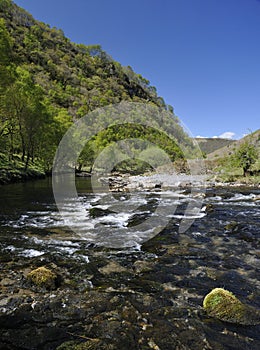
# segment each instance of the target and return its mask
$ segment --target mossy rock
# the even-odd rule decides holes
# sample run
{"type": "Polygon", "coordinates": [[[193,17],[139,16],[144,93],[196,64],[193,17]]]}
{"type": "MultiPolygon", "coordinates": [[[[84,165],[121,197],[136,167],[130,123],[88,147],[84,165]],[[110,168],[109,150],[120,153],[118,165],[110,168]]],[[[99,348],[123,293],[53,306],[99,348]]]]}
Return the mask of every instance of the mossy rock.
{"type": "Polygon", "coordinates": [[[40,267],[34,270],[33,270],[28,274],[27,279],[33,283],[35,285],[39,287],[43,287],[47,289],[55,289],[56,285],[57,275],[50,270],[44,267],[40,267]]]}
{"type": "Polygon", "coordinates": [[[214,212],[214,207],[211,203],[207,203],[209,204],[206,204],[206,208],[205,209],[207,213],[211,213],[214,212]]]}
{"type": "Polygon", "coordinates": [[[232,221],[229,223],[224,227],[226,231],[233,233],[237,233],[238,231],[243,229],[243,226],[235,221],[232,221]]]}
{"type": "Polygon", "coordinates": [[[243,303],[232,293],[222,288],[214,288],[210,293],[205,296],[203,303],[203,307],[209,316],[213,317],[222,321],[236,324],[245,325],[255,325],[260,324],[260,311],[250,306],[243,303]]]}

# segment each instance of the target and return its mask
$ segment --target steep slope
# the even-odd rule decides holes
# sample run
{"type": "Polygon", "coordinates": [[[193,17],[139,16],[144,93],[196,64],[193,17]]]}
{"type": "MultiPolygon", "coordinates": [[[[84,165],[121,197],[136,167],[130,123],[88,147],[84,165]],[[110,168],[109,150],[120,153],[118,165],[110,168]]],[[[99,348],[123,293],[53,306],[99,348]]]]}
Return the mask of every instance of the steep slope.
{"type": "Polygon", "coordinates": [[[0,16],[4,19],[6,27],[12,38],[13,44],[11,61],[16,65],[25,65],[34,78],[35,82],[43,87],[51,102],[58,107],[66,108],[72,117],[78,117],[98,107],[123,100],[144,101],[151,101],[160,106],[165,106],[163,99],[157,96],[155,87],[150,86],[150,82],[132,71],[131,67],[123,67],[106,54],[99,45],[86,46],[81,44],[75,44],[65,37],[62,31],[35,20],[32,16],[9,0],[0,0],[0,16]]]}
{"type": "MultiPolygon", "coordinates": [[[[7,158],[11,168],[24,163],[25,170],[37,162],[45,170],[50,172],[56,149],[64,134],[73,123],[97,108],[116,104],[122,101],[140,102],[161,108],[169,113],[174,120],[179,138],[185,141],[188,148],[192,146],[192,142],[182,128],[173,112],[173,108],[165,103],[163,99],[157,95],[156,88],[150,85],[149,81],[133,71],[130,66],[126,67],[115,61],[98,45],[87,46],[82,44],[75,44],[65,37],[62,31],[36,20],[28,13],[19,7],[11,0],[0,0],[0,151],[3,155],[0,167],[5,168],[5,162],[7,158]]],[[[126,136],[131,138],[131,130],[135,138],[146,134],[149,140],[150,130],[137,130],[132,126],[125,130],[112,129],[93,140],[94,145],[88,145],[87,155],[81,159],[80,167],[95,157],[94,149],[101,149],[117,139],[121,140],[126,136]]],[[[173,160],[182,156],[175,141],[165,139],[163,135],[153,131],[152,141],[163,146],[173,160]]]]}

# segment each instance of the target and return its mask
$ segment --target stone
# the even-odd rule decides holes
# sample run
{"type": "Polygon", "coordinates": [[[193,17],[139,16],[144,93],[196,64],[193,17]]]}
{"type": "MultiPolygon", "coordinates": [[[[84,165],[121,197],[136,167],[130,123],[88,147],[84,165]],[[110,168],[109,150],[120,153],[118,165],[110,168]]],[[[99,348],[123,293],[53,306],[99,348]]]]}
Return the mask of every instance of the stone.
{"type": "Polygon", "coordinates": [[[108,209],[105,209],[94,207],[90,209],[89,208],[89,213],[92,218],[96,218],[106,216],[114,213],[114,212],[108,209]]]}
{"type": "Polygon", "coordinates": [[[255,325],[260,324],[260,311],[250,306],[243,303],[232,293],[222,288],[214,288],[210,293],[205,296],[203,303],[203,307],[207,314],[212,317],[220,320],[226,322],[243,325],[255,325]]]}
{"type": "Polygon", "coordinates": [[[57,275],[50,270],[44,267],[40,267],[36,269],[31,271],[27,276],[27,279],[30,281],[35,285],[39,287],[43,287],[47,289],[54,289],[56,286],[57,275]]]}
{"type": "Polygon", "coordinates": [[[105,275],[108,275],[114,273],[118,273],[127,272],[127,269],[122,266],[121,265],[117,263],[112,261],[113,262],[108,263],[106,266],[99,268],[99,272],[100,272],[105,275]]]}

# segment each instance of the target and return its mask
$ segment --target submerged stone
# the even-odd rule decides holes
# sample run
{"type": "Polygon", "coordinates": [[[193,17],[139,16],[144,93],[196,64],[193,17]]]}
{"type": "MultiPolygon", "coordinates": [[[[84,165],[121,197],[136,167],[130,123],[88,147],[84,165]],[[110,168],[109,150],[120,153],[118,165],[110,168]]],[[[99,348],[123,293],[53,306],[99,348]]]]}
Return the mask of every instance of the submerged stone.
{"type": "Polygon", "coordinates": [[[206,213],[211,213],[215,211],[213,210],[215,210],[213,205],[210,203],[206,204],[206,205],[205,209],[206,213]]]}
{"type": "Polygon", "coordinates": [[[116,262],[112,262],[114,261],[111,262],[105,266],[98,269],[102,274],[107,275],[114,273],[118,273],[127,272],[127,269],[122,266],[116,262]]]}
{"type": "Polygon", "coordinates": [[[231,221],[231,222],[227,224],[224,228],[225,228],[225,230],[230,232],[235,233],[240,229],[241,229],[241,225],[235,221],[231,221]]]}
{"type": "Polygon", "coordinates": [[[97,339],[93,339],[93,340],[85,342],[79,343],[77,343],[73,341],[69,341],[64,343],[57,348],[57,350],[95,350],[108,349],[112,349],[114,348],[105,347],[101,347],[100,341],[97,339]]]}
{"type": "Polygon", "coordinates": [[[222,288],[214,288],[210,293],[205,296],[203,303],[203,307],[209,316],[213,317],[225,322],[233,323],[243,325],[255,325],[260,324],[260,311],[250,306],[243,303],[232,293],[222,288]]]}
{"type": "Polygon", "coordinates": [[[93,218],[97,218],[105,216],[112,214],[114,214],[114,212],[108,209],[105,209],[94,207],[90,209],[89,210],[89,215],[93,218]]]}

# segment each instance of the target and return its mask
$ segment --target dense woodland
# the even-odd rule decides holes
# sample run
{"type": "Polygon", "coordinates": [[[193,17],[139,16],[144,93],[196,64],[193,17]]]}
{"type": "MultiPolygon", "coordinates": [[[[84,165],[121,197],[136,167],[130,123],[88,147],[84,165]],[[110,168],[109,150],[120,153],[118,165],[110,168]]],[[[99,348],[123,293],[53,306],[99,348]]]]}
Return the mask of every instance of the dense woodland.
{"type": "MultiPolygon", "coordinates": [[[[58,145],[66,130],[77,120],[97,108],[125,101],[142,102],[159,107],[172,114],[180,137],[185,139],[188,146],[190,142],[180,126],[171,106],[166,105],[163,99],[157,95],[156,88],[150,85],[149,81],[134,72],[130,66],[124,67],[105,53],[99,45],[90,45],[76,44],[67,39],[61,30],[35,20],[29,13],[15,5],[11,0],[0,0],[0,149],[2,158],[8,155],[9,161],[20,160],[25,168],[34,163],[40,164],[47,171],[51,170],[53,158],[58,145]]],[[[92,151],[84,152],[89,156],[84,160],[84,153],[80,160],[80,167],[95,157],[95,152],[113,141],[123,139],[126,135],[130,136],[129,127],[125,129],[112,128],[92,140],[92,145],[87,145],[92,151]]],[[[174,142],[163,135],[155,132],[152,137],[152,141],[162,146],[169,154],[172,160],[183,156],[174,142]]],[[[145,137],[152,134],[142,128],[136,129],[133,125],[131,129],[134,137],[145,137]]]]}

